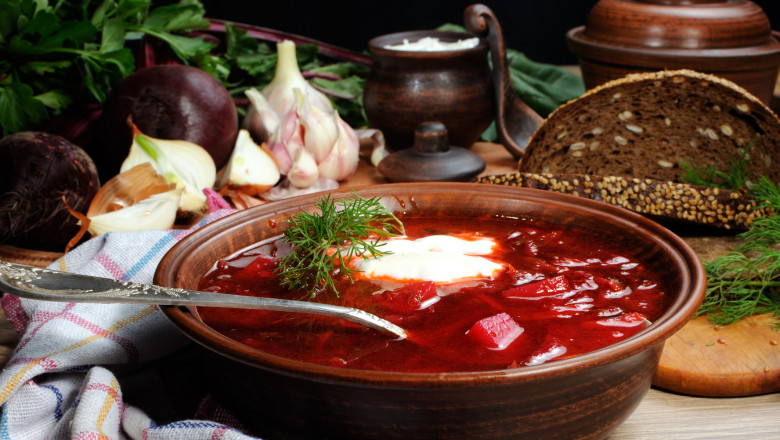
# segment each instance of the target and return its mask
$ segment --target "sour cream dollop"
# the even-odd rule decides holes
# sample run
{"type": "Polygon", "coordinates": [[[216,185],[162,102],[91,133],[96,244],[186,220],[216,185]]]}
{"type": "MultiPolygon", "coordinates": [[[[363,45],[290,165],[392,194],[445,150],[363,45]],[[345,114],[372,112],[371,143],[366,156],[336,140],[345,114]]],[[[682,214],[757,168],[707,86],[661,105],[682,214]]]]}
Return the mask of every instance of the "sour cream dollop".
{"type": "Polygon", "coordinates": [[[505,266],[501,263],[496,262],[484,257],[492,254],[497,242],[489,238],[465,239],[447,235],[431,235],[414,240],[403,238],[380,241],[383,245],[378,249],[391,253],[374,258],[353,260],[354,267],[362,272],[361,277],[387,279],[397,281],[431,281],[439,283],[451,283],[469,280],[491,278],[498,274],[505,266]]]}

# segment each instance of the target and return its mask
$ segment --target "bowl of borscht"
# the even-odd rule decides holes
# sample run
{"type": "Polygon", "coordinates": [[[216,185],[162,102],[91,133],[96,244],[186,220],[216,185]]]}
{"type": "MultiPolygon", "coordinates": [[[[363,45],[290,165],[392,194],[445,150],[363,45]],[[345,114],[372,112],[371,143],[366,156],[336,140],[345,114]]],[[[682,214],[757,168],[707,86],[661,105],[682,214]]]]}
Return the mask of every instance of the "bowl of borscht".
{"type": "MultiPolygon", "coordinates": [[[[409,335],[404,340],[337,318],[271,311],[163,306],[159,308],[178,329],[204,347],[203,362],[209,364],[207,382],[214,398],[231,412],[251,434],[270,439],[429,439],[433,438],[602,439],[630,415],[648,391],[666,339],[693,317],[705,293],[705,274],[699,258],[683,240],[659,224],[621,208],[586,199],[530,189],[465,183],[404,183],[363,187],[298,197],[243,210],[201,228],[179,242],[161,259],[154,281],[161,286],[332,303],[365,310],[404,328],[409,335]],[[324,197],[333,202],[331,215],[346,215],[347,201],[371,201],[393,215],[404,228],[366,239],[383,252],[352,253],[330,268],[332,289],[320,278],[312,289],[290,289],[283,259],[305,245],[284,235],[303,216],[325,217],[324,197]]],[[[327,249],[326,255],[343,255],[350,244],[344,241],[327,249]]]]}

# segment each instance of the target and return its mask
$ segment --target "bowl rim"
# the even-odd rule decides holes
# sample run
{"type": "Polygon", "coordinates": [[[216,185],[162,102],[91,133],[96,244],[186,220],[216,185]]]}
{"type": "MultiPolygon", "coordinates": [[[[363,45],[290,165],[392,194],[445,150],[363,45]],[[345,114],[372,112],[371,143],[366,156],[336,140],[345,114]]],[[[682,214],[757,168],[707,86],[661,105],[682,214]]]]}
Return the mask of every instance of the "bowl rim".
{"type": "MultiPolygon", "coordinates": [[[[456,387],[524,381],[568,375],[578,371],[602,366],[659,346],[693,317],[703,299],[706,288],[706,277],[702,262],[690,246],[681,238],[657,222],[625,209],[598,201],[565,194],[535,189],[457,182],[429,182],[422,186],[417,183],[394,183],[333,190],[330,197],[347,197],[354,193],[364,197],[392,197],[392,193],[404,192],[408,194],[437,193],[453,191],[475,193],[484,196],[551,203],[609,219],[626,226],[645,232],[674,259],[677,265],[687,268],[689,275],[683,279],[679,289],[683,292],[651,326],[634,336],[600,349],[574,357],[521,368],[470,372],[412,373],[349,369],[308,363],[269,354],[242,344],[212,329],[200,321],[196,310],[179,306],[158,306],[165,317],[179,330],[197,343],[230,359],[276,373],[320,381],[379,386],[456,387]]],[[[310,206],[325,193],[316,193],[258,206],[237,212],[198,229],[174,245],[161,260],[155,272],[153,283],[170,287],[170,280],[176,280],[172,268],[211,236],[212,229],[223,228],[222,235],[255,218],[310,206]]]]}

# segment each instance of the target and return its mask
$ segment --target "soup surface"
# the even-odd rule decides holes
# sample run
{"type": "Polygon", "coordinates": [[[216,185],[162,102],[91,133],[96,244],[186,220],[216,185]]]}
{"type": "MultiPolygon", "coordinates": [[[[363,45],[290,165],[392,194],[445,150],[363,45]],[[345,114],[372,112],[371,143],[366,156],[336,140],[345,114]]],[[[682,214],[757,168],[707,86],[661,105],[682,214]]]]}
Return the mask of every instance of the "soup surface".
{"type": "MultiPolygon", "coordinates": [[[[638,333],[661,314],[666,299],[659,278],[625,249],[615,249],[606,241],[596,241],[583,232],[529,220],[421,217],[402,218],[407,233],[403,240],[386,245],[394,252],[387,257],[354,261],[354,265],[364,271],[353,282],[343,279],[337,282],[339,294],[322,294],[313,300],[362,309],[402,326],[411,335],[405,340],[395,340],[376,331],[334,318],[278,312],[212,308],[198,309],[206,324],[236,341],[284,357],[338,367],[407,372],[444,372],[492,370],[535,365],[582,354],[614,343],[638,333]]],[[[300,300],[302,293],[281,289],[274,273],[276,261],[290,250],[280,238],[266,241],[216,263],[214,269],[202,279],[199,290],[300,300]]]]}

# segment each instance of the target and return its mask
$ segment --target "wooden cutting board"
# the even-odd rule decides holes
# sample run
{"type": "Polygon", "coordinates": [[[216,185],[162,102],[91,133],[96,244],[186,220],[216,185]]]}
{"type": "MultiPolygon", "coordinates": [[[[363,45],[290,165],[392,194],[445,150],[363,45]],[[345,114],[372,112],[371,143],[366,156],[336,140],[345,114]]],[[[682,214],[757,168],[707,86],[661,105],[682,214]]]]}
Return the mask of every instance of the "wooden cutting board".
{"type": "MultiPolygon", "coordinates": [[[[671,391],[689,395],[715,397],[739,397],[780,391],[780,333],[774,325],[776,321],[769,315],[757,315],[728,326],[716,326],[703,317],[692,320],[666,342],[653,383],[657,387],[671,391]]],[[[683,234],[685,240],[704,261],[710,261],[733,249],[739,240],[733,235],[713,236],[690,236],[683,234]]]]}
{"type": "Polygon", "coordinates": [[[777,321],[770,315],[757,315],[727,326],[715,326],[703,316],[692,320],[666,342],[653,383],[657,387],[680,393],[699,396],[722,397],[748,396],[780,391],[780,333],[774,325],[777,321]]]}

